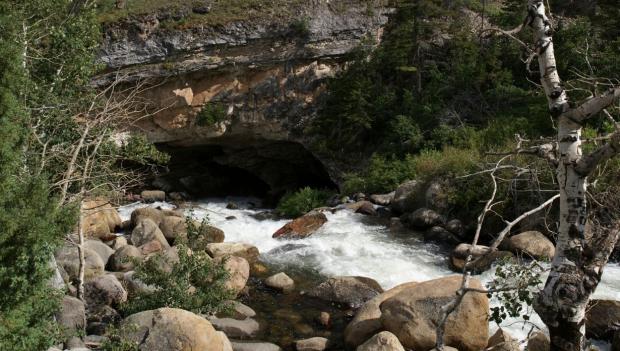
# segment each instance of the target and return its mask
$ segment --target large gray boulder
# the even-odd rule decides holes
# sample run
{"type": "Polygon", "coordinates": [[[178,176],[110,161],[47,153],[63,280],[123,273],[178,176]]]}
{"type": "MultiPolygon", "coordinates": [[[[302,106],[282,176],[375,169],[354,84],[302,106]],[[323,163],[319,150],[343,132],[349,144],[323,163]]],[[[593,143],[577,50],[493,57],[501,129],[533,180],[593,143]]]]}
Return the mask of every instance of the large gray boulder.
{"type": "Polygon", "coordinates": [[[528,231],[508,238],[503,245],[509,250],[516,254],[523,254],[538,259],[544,259],[548,260],[552,259],[555,253],[555,248],[552,242],[545,236],[541,233],[536,231],[528,231]]]}
{"type": "Polygon", "coordinates": [[[327,301],[343,304],[352,308],[359,308],[367,301],[382,293],[383,289],[375,280],[366,277],[349,276],[331,278],[308,291],[307,295],[327,301]]]}
{"type": "Polygon", "coordinates": [[[110,258],[109,263],[109,268],[113,271],[124,272],[133,270],[135,267],[135,262],[139,262],[142,261],[143,257],[141,250],[136,247],[132,245],[125,245],[116,250],[110,258]]]}
{"type": "Polygon", "coordinates": [[[64,296],[59,310],[55,316],[58,323],[61,327],[74,332],[83,331],[86,325],[86,313],[84,303],[79,299],[69,296],[64,296]]]}
{"type": "Polygon", "coordinates": [[[427,229],[435,226],[439,226],[443,225],[446,221],[445,217],[438,213],[433,210],[426,208],[419,208],[413,212],[402,216],[401,219],[409,228],[416,229],[427,229]]]}
{"type": "Polygon", "coordinates": [[[84,287],[85,291],[85,300],[89,306],[102,305],[116,306],[127,301],[127,292],[115,275],[111,274],[107,274],[105,275],[99,276],[87,281],[84,287]]]}
{"type": "Polygon", "coordinates": [[[289,292],[294,290],[295,284],[293,280],[289,276],[282,272],[281,272],[267,278],[265,281],[265,285],[271,288],[284,292],[289,292]]]}
{"type": "Polygon", "coordinates": [[[394,196],[391,202],[390,207],[394,212],[400,214],[410,212],[414,210],[416,201],[415,196],[420,190],[422,183],[415,180],[410,180],[405,182],[398,186],[394,193],[394,196]]]}
{"type": "Polygon", "coordinates": [[[224,342],[221,336],[206,319],[184,310],[171,308],[162,308],[154,310],[145,311],[127,317],[121,324],[122,336],[138,344],[140,351],[185,351],[189,350],[212,351],[225,351],[224,342]]]}
{"type": "Polygon", "coordinates": [[[345,343],[352,348],[357,347],[374,335],[382,330],[381,315],[380,305],[386,300],[405,290],[415,286],[417,282],[409,282],[397,286],[378,295],[365,303],[356,313],[354,318],[347,326],[344,331],[345,343]]]}
{"type": "Polygon", "coordinates": [[[384,331],[377,334],[358,347],[357,347],[356,351],[405,351],[405,350],[395,335],[387,331],[384,331]]]}
{"type": "Polygon", "coordinates": [[[254,246],[246,243],[227,242],[225,243],[214,243],[208,244],[206,250],[209,255],[214,258],[219,258],[223,257],[236,256],[244,258],[251,264],[258,261],[259,253],[258,249],[254,246]]]}
{"type": "Polygon", "coordinates": [[[230,318],[210,318],[209,320],[213,326],[216,330],[221,331],[231,338],[238,339],[251,339],[255,337],[258,333],[260,326],[258,322],[252,318],[248,318],[241,320],[230,318]]]}
{"type": "MultiPolygon", "coordinates": [[[[436,339],[436,327],[439,323],[442,307],[453,300],[456,296],[456,291],[461,287],[462,278],[459,274],[417,284],[384,301],[381,305],[381,321],[384,329],[391,332],[397,336],[403,346],[418,351],[428,351],[435,347],[436,339]]],[[[488,326],[489,300],[485,294],[473,293],[467,293],[458,307],[449,317],[446,325],[444,339],[446,345],[454,347],[462,351],[478,351],[485,348],[489,339],[488,326]]],[[[484,289],[478,278],[472,278],[469,286],[473,288],[484,289]]]]}
{"type": "Polygon", "coordinates": [[[114,250],[104,243],[99,240],[86,240],[84,243],[84,247],[93,251],[97,253],[101,259],[104,265],[106,265],[110,257],[114,252],[114,250]]]}
{"type": "Polygon", "coordinates": [[[148,218],[144,218],[136,225],[131,234],[131,241],[134,246],[141,246],[150,242],[154,240],[159,241],[162,247],[166,249],[170,247],[170,246],[162,232],[154,221],[148,218]]]}
{"type": "MultiPolygon", "coordinates": [[[[77,247],[71,246],[64,246],[57,251],[55,256],[58,265],[63,268],[68,275],[70,280],[77,280],[79,273],[79,256],[77,247]]],[[[105,265],[100,256],[94,251],[84,247],[84,254],[85,266],[84,277],[87,279],[103,274],[105,265]]]]}
{"type": "Polygon", "coordinates": [[[250,274],[250,267],[248,262],[245,258],[234,256],[232,256],[225,259],[223,266],[229,273],[229,277],[225,283],[225,287],[231,290],[235,295],[240,293],[245,287],[249,278],[250,274]]]}

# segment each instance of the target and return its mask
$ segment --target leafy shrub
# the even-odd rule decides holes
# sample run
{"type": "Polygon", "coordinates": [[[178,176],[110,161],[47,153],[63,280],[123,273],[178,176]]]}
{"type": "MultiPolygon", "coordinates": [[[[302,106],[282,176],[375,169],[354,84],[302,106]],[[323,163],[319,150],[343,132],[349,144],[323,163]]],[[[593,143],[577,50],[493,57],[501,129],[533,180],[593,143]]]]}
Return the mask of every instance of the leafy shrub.
{"type": "Polygon", "coordinates": [[[208,103],[202,107],[201,111],[197,114],[196,119],[196,125],[201,126],[213,126],[216,124],[225,120],[227,115],[225,106],[220,103],[208,103]]]}
{"type": "Polygon", "coordinates": [[[229,274],[223,266],[214,262],[205,251],[191,252],[185,244],[178,244],[179,263],[174,263],[162,254],[156,255],[138,264],[136,268],[134,277],[144,283],[155,288],[154,292],[146,293],[141,293],[133,297],[122,307],[122,311],[127,315],[146,310],[150,310],[165,307],[178,308],[191,311],[200,314],[206,314],[218,312],[226,308],[224,301],[233,298],[232,292],[224,286],[229,274]]]}
{"type": "Polygon", "coordinates": [[[280,215],[293,218],[294,217],[298,217],[318,207],[324,206],[327,201],[332,194],[330,191],[313,189],[309,187],[305,187],[293,193],[286,194],[278,203],[276,210],[280,215]]]}
{"type": "Polygon", "coordinates": [[[129,340],[125,337],[123,332],[126,331],[124,328],[128,328],[135,327],[135,325],[119,328],[113,325],[107,328],[106,333],[107,338],[101,346],[101,351],[139,351],[139,345],[133,341],[129,340]]]}
{"type": "Polygon", "coordinates": [[[120,149],[121,158],[135,162],[141,165],[164,165],[168,163],[171,156],[166,153],[159,151],[152,143],[147,140],[146,136],[139,134],[132,134],[125,144],[120,149]]]}
{"type": "Polygon", "coordinates": [[[310,34],[311,33],[310,28],[310,22],[308,17],[305,17],[297,19],[296,20],[292,22],[290,26],[292,31],[297,35],[303,38],[307,38],[310,34]]]}
{"type": "Polygon", "coordinates": [[[345,180],[342,191],[346,194],[351,194],[359,192],[371,193],[383,193],[393,191],[399,184],[408,179],[414,178],[414,169],[411,161],[413,157],[408,157],[404,160],[387,158],[380,155],[373,155],[367,168],[362,174],[349,174],[345,176],[345,180]]]}

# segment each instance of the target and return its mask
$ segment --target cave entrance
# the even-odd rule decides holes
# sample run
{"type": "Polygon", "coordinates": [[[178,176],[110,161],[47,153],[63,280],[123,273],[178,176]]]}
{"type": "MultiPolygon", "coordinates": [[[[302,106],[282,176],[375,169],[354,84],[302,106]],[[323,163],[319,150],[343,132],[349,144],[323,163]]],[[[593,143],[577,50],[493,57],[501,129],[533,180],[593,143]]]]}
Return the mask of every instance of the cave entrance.
{"type": "Polygon", "coordinates": [[[323,164],[300,143],[285,141],[254,141],[249,145],[229,141],[216,144],[190,146],[158,145],[160,149],[170,154],[169,171],[157,178],[157,185],[167,191],[182,191],[194,198],[233,196],[255,196],[264,199],[267,205],[273,205],[285,192],[294,191],[305,186],[322,189],[337,189],[336,185],[331,179],[323,164]]]}

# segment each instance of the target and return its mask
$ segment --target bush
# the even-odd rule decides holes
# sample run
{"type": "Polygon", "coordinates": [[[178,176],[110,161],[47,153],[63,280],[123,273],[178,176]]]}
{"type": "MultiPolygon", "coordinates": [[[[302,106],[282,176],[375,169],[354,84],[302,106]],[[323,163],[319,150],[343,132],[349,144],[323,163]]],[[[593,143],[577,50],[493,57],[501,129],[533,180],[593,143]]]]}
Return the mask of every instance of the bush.
{"type": "Polygon", "coordinates": [[[301,216],[315,208],[320,207],[325,205],[329,197],[333,195],[331,191],[313,189],[309,187],[305,187],[293,193],[286,194],[278,203],[276,210],[280,215],[292,218],[301,216]]]}
{"type": "Polygon", "coordinates": [[[196,125],[201,126],[213,126],[216,124],[225,120],[227,115],[225,106],[220,103],[208,103],[202,107],[201,111],[197,114],[196,119],[196,125]]]}

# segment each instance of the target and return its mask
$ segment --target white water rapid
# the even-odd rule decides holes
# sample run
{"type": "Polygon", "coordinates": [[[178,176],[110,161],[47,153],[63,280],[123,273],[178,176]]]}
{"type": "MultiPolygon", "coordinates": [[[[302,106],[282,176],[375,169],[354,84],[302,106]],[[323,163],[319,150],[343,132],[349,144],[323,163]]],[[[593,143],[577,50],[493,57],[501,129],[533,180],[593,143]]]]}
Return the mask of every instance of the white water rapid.
{"type": "MultiPolygon", "coordinates": [[[[378,281],[385,290],[408,281],[423,281],[456,273],[448,268],[446,252],[436,245],[423,242],[420,236],[409,236],[395,235],[382,225],[369,224],[365,216],[345,210],[339,211],[334,214],[326,213],[328,221],[321,229],[310,237],[302,240],[277,240],[270,237],[274,232],[285,224],[288,220],[259,220],[253,217],[262,211],[257,209],[249,209],[249,202],[260,203],[260,201],[244,198],[229,198],[225,199],[211,199],[194,203],[185,211],[198,219],[208,217],[211,224],[223,230],[229,242],[245,242],[256,246],[260,250],[262,260],[269,264],[280,265],[294,269],[305,268],[314,270],[325,276],[339,276],[356,275],[369,277],[378,281]],[[229,201],[239,205],[239,209],[227,209],[226,206],[229,201]],[[232,215],[236,219],[226,219],[232,215]]],[[[611,263],[606,268],[602,281],[593,297],[620,300],[620,265],[611,263]]],[[[519,319],[509,319],[501,325],[515,337],[524,339],[531,328],[531,324],[525,324],[519,319]]],[[[134,204],[121,208],[121,216],[127,220],[132,210],[145,204],[134,204]]],[[[492,279],[493,269],[479,277],[485,283],[492,279]]],[[[531,321],[539,327],[544,326],[534,312],[531,321]]],[[[174,206],[164,203],[154,203],[153,207],[173,208],[174,206]]],[[[491,323],[491,333],[497,329],[496,324],[491,323]]],[[[598,345],[605,349],[607,345],[598,345]]]]}

